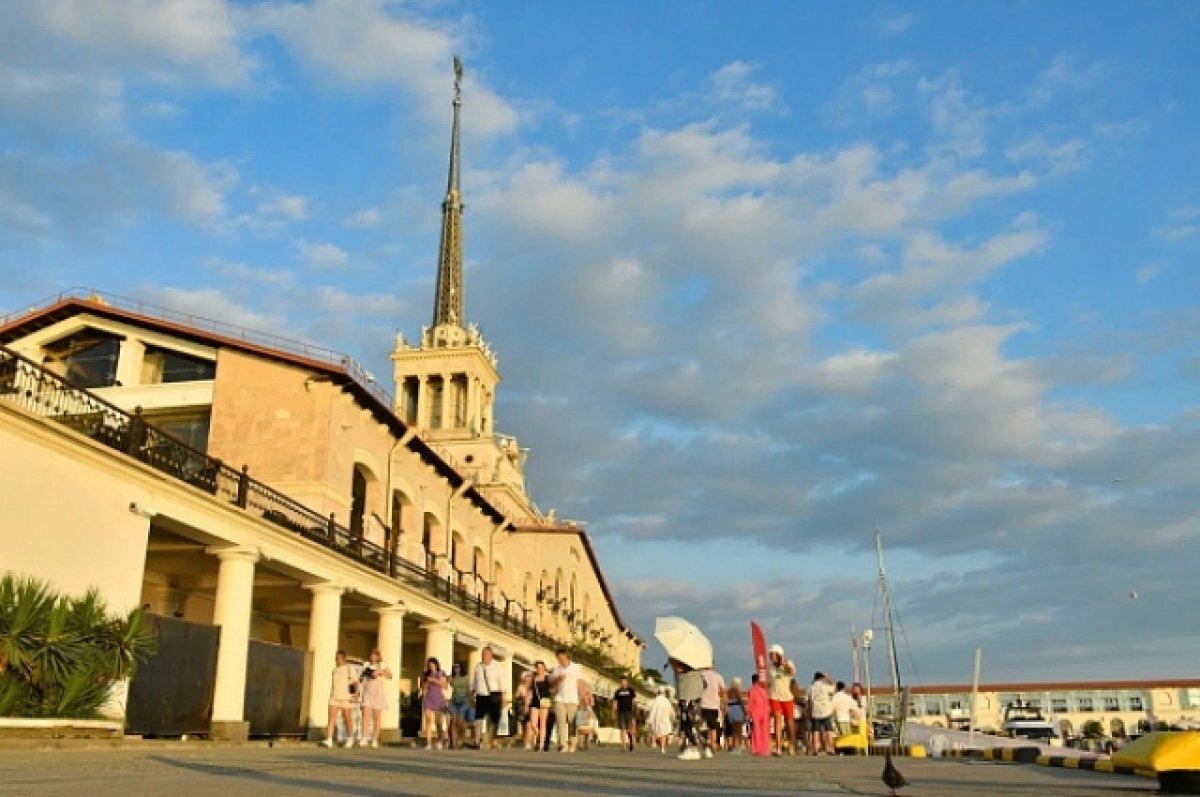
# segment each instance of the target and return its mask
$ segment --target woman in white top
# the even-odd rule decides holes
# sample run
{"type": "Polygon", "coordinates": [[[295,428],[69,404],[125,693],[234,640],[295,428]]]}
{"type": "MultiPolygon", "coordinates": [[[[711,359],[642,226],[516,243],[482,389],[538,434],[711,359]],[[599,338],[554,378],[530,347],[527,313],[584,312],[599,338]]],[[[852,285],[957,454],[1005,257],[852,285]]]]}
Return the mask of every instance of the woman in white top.
{"type": "Polygon", "coordinates": [[[363,723],[363,737],[361,743],[364,746],[378,747],[382,712],[388,707],[387,690],[383,679],[392,679],[392,672],[382,660],[379,649],[372,649],[367,663],[362,670],[361,681],[363,723]]]}
{"type": "Polygon", "coordinates": [[[347,735],[343,743],[345,747],[353,746],[356,729],[353,707],[359,698],[357,671],[354,666],[348,663],[345,650],[337,650],[336,655],[336,663],[332,675],[331,693],[327,728],[325,738],[321,743],[324,747],[333,747],[338,715],[341,711],[347,735]]]}

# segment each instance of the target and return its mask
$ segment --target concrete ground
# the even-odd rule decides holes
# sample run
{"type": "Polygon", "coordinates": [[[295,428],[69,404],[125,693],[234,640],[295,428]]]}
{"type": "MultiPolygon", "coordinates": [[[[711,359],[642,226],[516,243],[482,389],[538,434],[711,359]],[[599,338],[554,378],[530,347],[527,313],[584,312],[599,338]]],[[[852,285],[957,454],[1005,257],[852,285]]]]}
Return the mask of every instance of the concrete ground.
{"type": "MultiPolygon", "coordinates": [[[[883,762],[876,758],[809,758],[763,759],[726,755],[708,761],[684,762],[645,749],[629,755],[613,749],[586,751],[571,755],[530,753],[518,750],[437,752],[411,748],[332,750],[301,744],[219,746],[211,743],[144,743],[103,748],[66,745],[59,749],[0,747],[0,795],[78,795],[82,797],[133,797],[141,795],[187,795],[191,797],[261,797],[265,795],[310,795],[372,797],[400,795],[441,795],[495,797],[538,795],[811,795],[887,795],[887,789],[878,781],[883,762]]],[[[963,761],[897,759],[896,763],[912,784],[901,792],[907,797],[1022,797],[1026,795],[1083,796],[1157,794],[1155,780],[1022,765],[963,761]]]]}

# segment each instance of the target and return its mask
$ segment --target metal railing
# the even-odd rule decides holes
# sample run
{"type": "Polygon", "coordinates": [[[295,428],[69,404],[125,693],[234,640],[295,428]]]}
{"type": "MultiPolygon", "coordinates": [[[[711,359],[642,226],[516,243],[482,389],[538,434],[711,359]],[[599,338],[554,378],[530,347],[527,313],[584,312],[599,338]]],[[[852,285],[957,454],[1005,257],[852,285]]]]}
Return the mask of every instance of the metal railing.
{"type": "Polygon", "coordinates": [[[575,650],[579,661],[610,677],[619,678],[625,671],[607,657],[557,639],[459,585],[452,570],[445,578],[389,551],[338,523],[334,515],[324,516],[250,476],[247,467],[236,470],[146,422],[139,407],[131,414],[7,348],[0,345],[0,400],[16,405],[30,413],[59,423],[85,436],[266,521],[276,527],[327,548],[441,602],[461,609],[491,624],[551,650],[561,647],[575,650]]]}
{"type": "Polygon", "coordinates": [[[155,305],[141,300],[103,292],[84,287],[74,287],[34,303],[27,308],[0,316],[0,329],[66,300],[79,300],[96,304],[99,308],[108,307],[145,317],[202,330],[229,339],[277,351],[340,368],[357,384],[390,409],[394,406],[392,397],[363,366],[347,354],[286,337],[155,305]]]}

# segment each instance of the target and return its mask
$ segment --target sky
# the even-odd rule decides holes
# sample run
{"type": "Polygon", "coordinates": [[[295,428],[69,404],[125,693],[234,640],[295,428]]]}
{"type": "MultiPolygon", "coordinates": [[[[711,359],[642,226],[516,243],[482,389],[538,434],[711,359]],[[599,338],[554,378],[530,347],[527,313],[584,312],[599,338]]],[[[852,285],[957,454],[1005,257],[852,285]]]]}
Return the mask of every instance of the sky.
{"type": "MultiPolygon", "coordinates": [[[[412,338],[430,320],[456,52],[464,59],[465,309],[500,355],[497,425],[532,449],[527,481],[540,508],[587,523],[623,617],[649,640],[655,615],[687,616],[709,633],[726,674],[751,670],[748,624],[754,618],[800,669],[850,677],[850,629],[881,628],[873,532],[880,530],[899,623],[901,679],[912,684],[969,681],[975,647],[984,649],[983,680],[1196,677],[1200,649],[1200,177],[1200,5],[1184,2],[529,3],[350,0],[15,0],[0,5],[0,312],[20,309],[73,285],[87,286],[344,350],[382,375],[396,330],[412,338]]],[[[664,652],[651,640],[643,663],[661,666],[664,652]]],[[[887,672],[877,643],[873,671],[887,672]]]]}

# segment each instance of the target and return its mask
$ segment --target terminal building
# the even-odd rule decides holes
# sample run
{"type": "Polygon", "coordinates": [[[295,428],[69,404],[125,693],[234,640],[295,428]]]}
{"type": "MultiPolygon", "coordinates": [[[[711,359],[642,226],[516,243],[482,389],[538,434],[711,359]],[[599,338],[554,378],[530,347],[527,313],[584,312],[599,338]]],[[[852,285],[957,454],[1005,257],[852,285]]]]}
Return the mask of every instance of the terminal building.
{"type": "MultiPolygon", "coordinates": [[[[975,725],[980,730],[992,733],[1003,729],[1005,708],[1017,703],[1039,709],[1061,738],[1083,736],[1087,723],[1098,722],[1103,735],[1119,739],[1129,735],[1146,733],[1161,726],[1191,728],[1200,727],[1200,679],[1176,679],[1171,680],[996,683],[979,685],[975,725]]],[[[931,726],[967,729],[971,715],[972,688],[970,684],[922,685],[909,688],[908,721],[931,726]]],[[[873,691],[872,710],[875,717],[888,718],[893,710],[892,689],[883,688],[873,691]]]]}
{"type": "Polygon", "coordinates": [[[391,353],[394,391],[391,396],[365,368],[341,353],[88,290],[71,291],[0,320],[0,442],[4,509],[0,518],[0,569],[43,578],[72,595],[96,586],[114,611],[143,606],[156,617],[160,652],[130,684],[126,718],[130,731],[149,734],[210,733],[218,739],[280,734],[323,735],[335,650],[365,659],[375,646],[395,672],[384,727],[397,733],[401,694],[410,695],[428,656],[470,667],[489,644],[513,678],[540,659],[552,665],[555,648],[568,647],[603,696],[624,672],[639,673],[642,640],[622,619],[585,530],[540,511],[524,487],[525,449],[495,427],[494,404],[500,379],[496,356],[464,313],[459,148],[460,96],[456,85],[449,173],[431,324],[411,343],[398,335],[391,353]]]}

